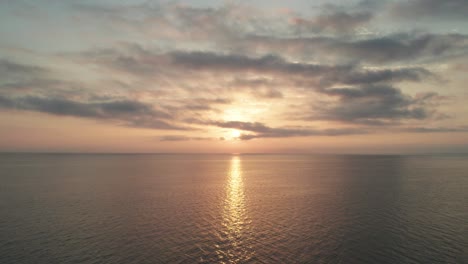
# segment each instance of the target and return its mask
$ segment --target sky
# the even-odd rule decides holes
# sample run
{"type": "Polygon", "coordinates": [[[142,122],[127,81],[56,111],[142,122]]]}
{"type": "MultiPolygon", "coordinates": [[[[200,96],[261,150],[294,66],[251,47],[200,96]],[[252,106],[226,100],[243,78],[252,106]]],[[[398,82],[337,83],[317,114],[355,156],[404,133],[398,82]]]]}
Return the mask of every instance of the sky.
{"type": "Polygon", "coordinates": [[[468,0],[298,1],[228,1],[58,0],[0,0],[0,152],[74,152],[243,153],[429,153],[468,152],[468,0]]]}

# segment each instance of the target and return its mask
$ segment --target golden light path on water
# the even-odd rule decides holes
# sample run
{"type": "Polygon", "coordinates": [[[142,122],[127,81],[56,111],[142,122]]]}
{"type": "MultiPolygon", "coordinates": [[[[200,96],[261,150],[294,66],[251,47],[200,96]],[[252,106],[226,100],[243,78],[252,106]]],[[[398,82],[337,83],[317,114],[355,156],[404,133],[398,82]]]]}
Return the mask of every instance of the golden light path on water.
{"type": "Polygon", "coordinates": [[[254,254],[254,252],[250,245],[251,240],[250,227],[250,221],[247,215],[245,206],[244,185],[241,164],[241,160],[239,156],[233,156],[230,162],[230,167],[227,184],[226,185],[226,197],[224,202],[223,215],[223,222],[222,224],[223,232],[222,236],[223,242],[218,248],[217,253],[220,263],[244,263],[250,260],[254,254]]]}

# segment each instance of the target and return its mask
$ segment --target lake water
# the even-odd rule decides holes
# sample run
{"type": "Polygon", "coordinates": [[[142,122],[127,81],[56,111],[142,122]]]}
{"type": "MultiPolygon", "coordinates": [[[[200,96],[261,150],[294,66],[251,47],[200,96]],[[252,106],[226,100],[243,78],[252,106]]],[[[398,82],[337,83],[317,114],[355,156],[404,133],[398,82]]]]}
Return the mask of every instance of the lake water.
{"type": "Polygon", "coordinates": [[[380,263],[468,263],[468,156],[456,155],[435,156],[267,155],[120,155],[0,154],[0,263],[380,263]]]}

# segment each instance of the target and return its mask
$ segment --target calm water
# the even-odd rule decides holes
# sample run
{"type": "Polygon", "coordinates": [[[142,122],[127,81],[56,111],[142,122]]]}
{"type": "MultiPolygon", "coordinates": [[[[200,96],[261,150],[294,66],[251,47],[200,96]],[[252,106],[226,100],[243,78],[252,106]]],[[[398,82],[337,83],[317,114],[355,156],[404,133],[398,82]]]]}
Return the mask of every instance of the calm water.
{"type": "Polygon", "coordinates": [[[0,263],[468,263],[468,156],[324,156],[290,155],[55,155],[2,154],[0,158],[0,263]]]}

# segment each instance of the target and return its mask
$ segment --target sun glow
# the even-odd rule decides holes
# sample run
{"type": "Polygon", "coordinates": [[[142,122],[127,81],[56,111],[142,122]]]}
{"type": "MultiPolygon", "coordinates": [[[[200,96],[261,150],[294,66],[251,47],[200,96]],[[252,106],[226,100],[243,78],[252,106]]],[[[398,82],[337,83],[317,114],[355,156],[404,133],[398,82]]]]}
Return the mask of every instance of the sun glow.
{"type": "Polygon", "coordinates": [[[241,132],[238,130],[231,130],[231,139],[239,139],[240,135],[241,137],[241,132]]]}

